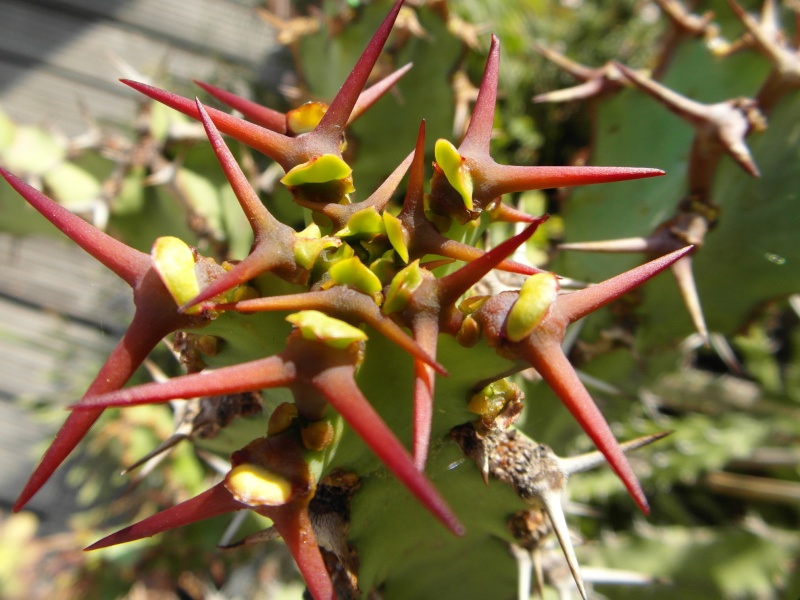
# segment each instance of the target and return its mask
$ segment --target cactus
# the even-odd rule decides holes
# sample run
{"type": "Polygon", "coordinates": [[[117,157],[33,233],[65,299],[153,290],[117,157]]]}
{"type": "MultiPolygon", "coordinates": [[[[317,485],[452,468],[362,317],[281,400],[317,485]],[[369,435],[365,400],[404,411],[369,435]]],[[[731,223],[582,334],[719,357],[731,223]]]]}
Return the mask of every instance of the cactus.
{"type": "MultiPolygon", "coordinates": [[[[659,492],[648,498],[633,469],[647,470],[661,493],[713,470],[709,485],[730,486],[729,459],[748,456],[768,439],[769,427],[730,417],[743,436],[713,457],[709,449],[681,474],[629,461],[626,453],[664,438],[663,425],[698,445],[709,416],[670,400],[690,383],[675,378],[681,340],[692,334],[765,385],[786,414],[797,414],[786,399],[797,392],[797,361],[780,365],[767,349],[776,332],[764,315],[789,313],[777,300],[800,291],[793,200],[797,183],[796,51],[770,23],[772,2],[759,23],[733,2],[723,32],[738,18],[748,31],[741,51],[722,58],[719,25],[668,0],[659,3],[672,22],[652,76],[616,62],[591,70],[543,46],[530,46],[584,81],[575,89],[536,96],[535,101],[594,100],[593,163],[609,166],[514,166],[494,156],[502,40],[492,35],[471,116],[461,135],[459,77],[444,78],[475,32],[439,2],[412,10],[399,0],[388,8],[378,3],[326,17],[336,36],[307,35],[292,41],[308,95],[332,97],[280,113],[201,81],[200,88],[245,118],[142,82],[123,81],[133,89],[200,124],[215,160],[195,158],[207,181],[187,167],[180,175],[194,227],[154,236],[149,254],[142,251],[146,210],[119,210],[110,221],[120,240],[89,224],[5,168],[0,172],[20,196],[132,288],[136,310],[129,328],[69,416],[14,505],[21,510],[109,409],[171,403],[180,409],[174,434],[133,465],[150,471],[179,440],[191,439],[202,452],[231,457],[219,480],[159,511],[89,545],[92,551],[149,537],[229,513],[254,513],[269,528],[245,535],[236,547],[282,537],[312,597],[529,597],[534,563],[541,595],[546,575],[559,586],[548,540],[557,539],[570,575],[569,588],[588,599],[590,578],[566,524],[565,497],[595,498],[606,489],[625,522],[589,558],[643,572],[638,583],[685,574],[645,567],[633,548],[654,543],[628,525],[638,518],[612,494],[624,488],[645,515],[653,502],[668,544],[688,554],[700,547],[683,526],[668,530],[665,514],[688,516],[659,492]],[[280,167],[283,190],[263,200],[222,134],[266,156],[280,167]],[[183,375],[125,386],[164,337],[186,368],[183,375]],[[587,383],[644,401],[635,406],[608,406],[606,412],[629,440],[621,443],[587,389],[587,383]],[[576,186],[554,218],[525,211],[543,199],[530,191],[576,186]],[[573,453],[585,433],[598,451],[561,458],[547,443],[573,453]],[[724,336],[736,336],[744,367],[725,353],[724,336]],[[606,461],[623,486],[604,475],[577,475],[606,461]],[[642,265],[604,255],[610,251],[648,254],[642,265]],[[557,397],[583,433],[579,436],[548,398],[557,397]],[[409,101],[405,108],[384,95],[396,86],[409,101]],[[645,421],[646,399],[658,399],[652,423],[645,421]],[[417,51],[414,67],[391,63],[417,51]],[[547,247],[557,233],[562,221],[564,244],[547,247]],[[426,150],[434,159],[426,192],[426,150]],[[769,55],[775,67],[754,58],[754,49],[769,55]],[[642,284],[670,267],[678,284],[664,276],[642,284]],[[237,216],[228,208],[231,193],[242,210],[237,216]],[[322,55],[342,57],[332,66],[318,59],[322,55]],[[531,262],[530,256],[553,258],[545,265],[531,262]],[[373,69],[390,73],[371,83],[373,69]],[[577,342],[570,324],[582,322],[577,342]],[[345,79],[336,92],[332,76],[345,79]],[[365,29],[375,31],[364,48],[365,29]]],[[[778,537],[765,510],[748,532],[782,564],[798,544],[778,537]]],[[[143,165],[127,165],[121,190],[132,195],[144,176],[143,165]]],[[[699,387],[690,398],[709,393],[707,372],[691,368],[699,387]]],[[[800,431],[785,424],[780,435],[794,444],[800,431]]],[[[796,511],[773,526],[798,528],[796,511]]],[[[725,581],[709,583],[711,593],[736,589],[725,581]]],[[[784,572],[757,573],[787,586],[784,572]]],[[[756,577],[746,593],[760,593],[756,577]]]]}

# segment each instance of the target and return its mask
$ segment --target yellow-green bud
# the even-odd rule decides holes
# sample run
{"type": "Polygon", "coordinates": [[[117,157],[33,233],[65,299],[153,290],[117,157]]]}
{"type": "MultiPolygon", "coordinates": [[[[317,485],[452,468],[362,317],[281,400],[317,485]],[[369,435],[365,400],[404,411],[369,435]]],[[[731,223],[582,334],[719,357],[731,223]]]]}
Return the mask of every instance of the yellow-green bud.
{"type": "Polygon", "coordinates": [[[520,341],[529,335],[541,321],[557,298],[559,288],[556,276],[551,273],[537,273],[529,277],[522,286],[518,298],[512,306],[508,315],[506,329],[506,337],[513,342],[520,341]]]}

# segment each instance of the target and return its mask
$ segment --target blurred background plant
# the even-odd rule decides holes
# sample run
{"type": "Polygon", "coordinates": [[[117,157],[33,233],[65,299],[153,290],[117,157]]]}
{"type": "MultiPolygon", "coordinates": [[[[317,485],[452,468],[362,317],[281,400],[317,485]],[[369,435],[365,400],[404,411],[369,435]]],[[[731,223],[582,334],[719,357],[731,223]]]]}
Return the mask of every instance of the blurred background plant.
{"type": "MultiPolygon", "coordinates": [[[[492,155],[500,162],[519,164],[614,164],[665,168],[669,177],[627,185],[527,193],[511,199],[520,209],[554,214],[524,251],[526,259],[579,281],[599,281],[636,263],[638,257],[562,251],[558,244],[651,235],[693,199],[720,213],[704,221],[709,231],[692,265],[707,326],[682,308],[675,281],[665,277],[648,290],[588,319],[572,332],[567,349],[620,440],[671,429],[675,434],[632,458],[652,501],[652,516],[639,516],[610,471],[600,470],[573,478],[569,496],[580,561],[597,598],[797,598],[800,593],[800,257],[797,243],[800,136],[798,91],[787,91],[767,112],[768,128],[746,139],[762,177],[755,179],[727,156],[709,167],[707,196],[690,194],[694,130],[642,90],[647,86],[620,83],[619,71],[583,71],[584,79],[611,83],[586,99],[546,95],[575,84],[575,78],[557,67],[561,55],[593,68],[615,61],[647,73],[695,101],[716,103],[757,94],[773,67],[727,2],[698,3],[691,14],[674,1],[453,0],[410,3],[389,44],[384,70],[414,60],[415,66],[397,87],[394,100],[378,104],[348,132],[349,156],[362,190],[371,190],[410,150],[405,142],[422,117],[427,118],[429,139],[457,137],[463,132],[492,31],[502,40],[501,96],[492,155]]],[[[0,596],[7,598],[299,598],[303,587],[279,541],[221,552],[215,546],[229,541],[229,520],[222,518],[173,532],[166,545],[159,538],[86,555],[79,550],[105,531],[191,497],[219,476],[227,430],[188,431],[193,443],[181,443],[156,467],[152,462],[119,478],[120,465],[133,465],[174,432],[177,405],[108,411],[72,465],[56,504],[73,495],[79,508],[63,522],[48,523],[37,536],[37,516],[4,512],[0,537],[0,596]]],[[[175,235],[216,257],[245,256],[253,239],[199,125],[159,105],[138,100],[127,124],[106,122],[89,108],[86,132],[63,133],[55,117],[44,126],[0,116],[0,164],[39,185],[62,204],[144,252],[157,236],[175,235]]],[[[308,99],[331,99],[385,9],[386,2],[276,2],[230,2],[254,17],[250,33],[280,40],[263,65],[235,65],[232,55],[216,55],[215,66],[195,76],[283,111],[308,99]]],[[[129,314],[124,302],[97,320],[72,308],[65,290],[43,295],[33,267],[13,258],[23,236],[59,236],[4,185],[0,189],[0,225],[8,259],[4,300],[62,314],[55,323],[21,322],[10,307],[1,326],[9,364],[16,352],[60,354],[41,374],[51,384],[41,391],[7,392],[2,402],[25,409],[36,424],[58,422],[63,405],[78,398],[110,342],[97,333],[117,334],[129,314]],[[78,353],[74,323],[89,326],[78,353]]],[[[529,402],[524,431],[565,456],[589,449],[583,435],[549,390],[527,371],[521,381],[529,402]]],[[[278,218],[301,227],[302,213],[275,184],[282,173],[241,146],[237,156],[278,218]]],[[[797,5],[774,6],[777,20],[757,2],[747,3],[756,23],[795,56],[797,5]]],[[[163,87],[209,101],[167,57],[163,64],[140,66],[163,87]]],[[[549,598],[574,586],[556,551],[542,556],[549,598]]],[[[137,380],[180,373],[180,365],[164,346],[137,380]]],[[[25,471],[38,450],[12,447],[3,458],[9,470],[25,471]]],[[[527,559],[509,554],[499,597],[515,597],[507,580],[527,559]]],[[[259,529],[255,517],[249,516],[236,535],[259,529]]],[[[56,244],[41,261],[52,264],[64,249],[56,244]]],[[[258,432],[264,418],[254,416],[247,425],[258,432]]],[[[281,398],[265,397],[266,413],[281,398]]],[[[204,51],[204,39],[196,39],[194,53],[204,51]]],[[[495,243],[512,232],[498,228],[495,243]]],[[[45,519],[53,506],[38,509],[45,519]]]]}

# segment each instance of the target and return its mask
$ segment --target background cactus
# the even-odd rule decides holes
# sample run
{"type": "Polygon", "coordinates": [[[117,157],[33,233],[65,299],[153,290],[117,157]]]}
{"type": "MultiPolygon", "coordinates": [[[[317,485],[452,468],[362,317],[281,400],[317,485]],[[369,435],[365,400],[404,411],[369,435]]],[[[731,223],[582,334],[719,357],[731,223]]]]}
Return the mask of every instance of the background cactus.
{"type": "MultiPolygon", "coordinates": [[[[633,61],[653,67],[659,82],[699,102],[722,103],[742,95],[756,96],[759,104],[731,103],[722,123],[745,123],[729,160],[708,123],[694,129],[654,101],[653,95],[696,123],[721,112],[683,104],[643,75],[612,64],[602,70],[572,69],[603,93],[592,97],[592,164],[664,168],[668,177],[578,189],[566,195],[527,192],[505,199],[512,206],[555,209],[564,227],[543,223],[533,242],[515,252],[516,271],[531,275],[529,260],[554,255],[547,265],[579,288],[632,268],[641,258],[575,252],[577,242],[636,238],[622,248],[660,255],[691,242],[700,246],[673,267],[686,290],[693,270],[704,318],[684,310],[674,281],[665,275],[586,319],[563,340],[541,332],[557,312],[570,321],[594,308],[582,301],[603,286],[556,298],[549,275],[518,276],[495,271],[480,277],[532,234],[537,223],[502,246],[514,228],[482,217],[475,228],[456,215],[447,236],[476,243],[487,236],[495,250],[471,262],[469,267],[438,266],[432,279],[412,261],[430,254],[453,256],[429,220],[440,227],[454,209],[437,209],[444,179],[468,202],[454,179],[477,189],[488,162],[474,149],[487,141],[493,122],[484,102],[464,142],[450,132],[466,99],[456,65],[463,65],[477,84],[488,41],[443,10],[444,2],[401,10],[399,29],[388,42],[387,73],[413,58],[415,65],[396,86],[404,103],[385,97],[349,128],[345,159],[352,168],[357,200],[365,199],[411,152],[421,117],[428,120],[397,208],[383,208],[393,190],[369,197],[376,216],[324,206],[306,193],[279,191],[265,201],[275,221],[240,196],[252,196],[219,143],[214,125],[252,141],[253,133],[214,114],[203,121],[255,231],[254,254],[276,238],[294,246],[286,256],[263,250],[274,272],[202,306],[201,315],[178,314],[172,305],[189,304],[197,290],[161,258],[114,246],[129,261],[116,269],[149,302],[159,282],[141,278],[151,260],[170,296],[139,312],[173,330],[208,321],[207,326],[171,342],[189,373],[261,359],[259,374],[249,367],[113,393],[113,388],[93,390],[69,419],[82,423],[102,405],[187,397],[215,388],[228,399],[194,402],[192,411],[213,405],[212,418],[203,422],[178,409],[177,429],[211,465],[242,447],[223,485],[205,482],[186,443],[131,494],[113,502],[115,514],[143,518],[194,495],[212,500],[199,516],[251,507],[273,519],[284,538],[306,526],[294,520],[307,504],[340,597],[354,584],[381,597],[514,597],[534,556],[552,587],[578,592],[546,537],[548,518],[558,524],[562,484],[537,487],[537,473],[571,475],[597,460],[562,461],[522,433],[568,456],[592,449],[571,417],[529,370],[483,387],[515,366],[508,357],[525,359],[539,370],[608,454],[614,448],[585,410],[577,379],[565,379],[566,361],[553,365],[563,346],[622,440],[675,429],[673,437],[631,456],[654,511],[644,522],[609,469],[575,476],[567,488],[572,501],[591,503],[593,511],[571,520],[588,541],[575,550],[583,567],[615,567],[646,588],[635,593],[649,597],[796,597],[796,556],[797,326],[797,294],[796,194],[797,95],[753,49],[770,50],[796,69],[796,51],[770,27],[769,2],[760,27],[734,6],[715,6],[715,20],[697,19],[676,3],[662,2],[671,19],[657,53],[627,51],[633,61]],[[275,471],[273,454],[308,465],[272,481],[287,498],[254,500],[241,492],[238,467],[266,455],[264,469],[275,471]],[[432,480],[435,490],[374,433],[379,421],[366,421],[331,388],[366,397],[432,480]],[[352,352],[361,335],[306,311],[287,324],[285,312],[312,309],[369,328],[364,359],[352,352]],[[438,165],[427,207],[421,201],[422,172],[439,137],[461,145],[435,155],[438,165]],[[412,398],[421,405],[435,389],[430,436],[411,435],[427,425],[420,415],[412,428],[412,398]],[[358,436],[318,406],[320,392],[359,432],[358,436]],[[752,30],[729,57],[723,39],[736,39],[742,19],[752,30]],[[482,277],[475,299],[451,309],[463,291],[482,277]],[[454,530],[467,530],[461,538],[438,526],[414,495],[454,530]],[[261,402],[246,391],[263,388],[264,415],[245,417],[261,402]],[[409,494],[365,446],[362,437],[415,495],[409,494]],[[308,206],[316,208],[318,227],[295,237],[309,222],[308,206]],[[694,324],[724,360],[692,338],[694,324]],[[508,473],[508,466],[527,462],[529,479],[508,473]],[[464,63],[464,39],[483,48],[464,63]],[[418,342],[414,346],[388,317],[392,313],[418,342]],[[562,237],[568,251],[556,252],[547,238],[562,237]],[[744,139],[745,131],[761,127],[760,106],[768,128],[744,139]],[[474,161],[463,172],[450,152],[474,161]],[[306,363],[312,372],[292,373],[287,365],[306,363]],[[357,389],[345,374],[357,366],[357,389]],[[441,363],[450,377],[433,376],[441,363]],[[345,371],[327,383],[318,378],[345,371]],[[272,386],[290,385],[293,395],[272,386]]],[[[151,147],[147,162],[132,151],[116,164],[95,160],[79,173],[94,202],[100,180],[122,182],[111,196],[108,228],[134,248],[148,252],[154,239],[176,235],[217,260],[246,257],[253,236],[207,144],[184,146],[155,125],[165,109],[156,104],[135,148],[151,147]],[[170,184],[140,192],[147,171],[173,175],[170,184]],[[177,210],[171,192],[182,199],[190,219],[177,210]]],[[[382,2],[345,10],[333,3],[315,33],[295,41],[307,97],[331,99],[390,7],[382,2]]],[[[246,548],[216,555],[212,549],[225,522],[170,532],[170,547],[191,551],[165,557],[159,543],[88,556],[84,584],[102,591],[111,567],[135,563],[140,584],[152,573],[217,565],[219,574],[270,561],[246,548]]],[[[567,158],[563,149],[539,148],[536,126],[551,130],[524,101],[540,89],[502,93],[494,160],[505,165],[537,155],[567,158]]],[[[142,415],[163,429],[165,410],[127,407],[94,431],[91,447],[98,448],[142,415]]],[[[329,588],[314,556],[288,541],[314,594],[324,596],[329,588]]],[[[524,65],[534,47],[501,12],[500,28],[524,65]]],[[[154,517],[98,545],[138,537],[176,525],[154,517]]],[[[107,259],[112,242],[77,224],[77,237],[107,259]]],[[[271,151],[287,171],[306,161],[281,148],[271,151]]],[[[163,434],[130,441],[144,455],[163,434]]],[[[338,137],[318,135],[328,154],[337,155],[338,137]]],[[[92,464],[84,489],[108,478],[92,464]]],[[[261,163],[241,148],[253,180],[261,163]]],[[[11,178],[28,201],[48,202],[11,178]]],[[[610,454],[634,494],[636,487],[614,453],[610,454]]],[[[597,586],[606,595],[623,598],[629,590],[597,586]]],[[[203,108],[187,100],[183,109],[201,117],[203,108]]],[[[502,7],[514,16],[524,6],[509,2],[502,7]]],[[[584,584],[602,575],[584,568],[584,584]]],[[[516,84],[527,82],[511,59],[516,84]]],[[[637,19],[625,33],[642,36],[637,19]]],[[[173,258],[171,241],[157,247],[173,258]]],[[[287,185],[306,185],[303,172],[287,185]]],[[[62,188],[44,178],[52,196],[62,188]]],[[[7,162],[8,168],[30,175],[26,168],[7,162]]],[[[65,212],[59,227],[74,226],[65,212]]],[[[178,508],[178,520],[196,520],[178,508]]],[[[570,557],[568,535],[559,538],[570,557]]]]}

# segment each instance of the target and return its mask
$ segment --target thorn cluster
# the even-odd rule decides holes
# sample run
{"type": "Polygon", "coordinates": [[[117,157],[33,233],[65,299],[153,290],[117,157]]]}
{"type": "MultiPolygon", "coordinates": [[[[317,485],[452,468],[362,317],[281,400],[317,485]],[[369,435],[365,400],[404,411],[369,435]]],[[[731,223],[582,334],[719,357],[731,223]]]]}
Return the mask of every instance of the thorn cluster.
{"type": "MultiPolygon", "coordinates": [[[[527,190],[627,180],[662,175],[659,169],[616,167],[557,167],[500,165],[489,155],[497,92],[501,44],[494,35],[469,126],[458,147],[443,138],[433,143],[435,159],[429,194],[425,194],[425,126],[421,125],[414,150],[367,200],[353,203],[354,173],[343,157],[344,129],[402,77],[409,65],[362,92],[404,2],[398,0],[375,34],[330,106],[312,102],[284,115],[205,83],[199,86],[246,117],[242,119],[143,83],[124,81],[127,85],[199,121],[255,235],[249,255],[237,264],[221,266],[176,238],[156,239],[149,257],[98,231],[7,171],[0,173],[32,205],[64,233],[132,287],[136,309],[132,323],[90,387],[78,402],[13,507],[20,510],[75,448],[106,408],[162,403],[181,399],[242,394],[278,387],[289,389],[294,401],[274,409],[265,437],[253,440],[231,456],[231,466],[224,481],[192,499],[136,523],[88,547],[95,549],[135,540],[216,515],[247,509],[271,518],[294,557],[314,599],[334,598],[334,589],[321,553],[309,507],[332,462],[345,422],[416,499],[453,533],[464,533],[458,518],[424,473],[431,440],[436,377],[459,368],[437,355],[440,336],[450,335],[465,346],[486,345],[510,361],[509,371],[524,365],[534,367],[550,385],[614,469],[640,507],[647,512],[645,495],[612,432],[561,349],[565,327],[688,257],[692,247],[666,248],[663,256],[619,276],[571,294],[560,294],[558,276],[509,259],[547,217],[523,214],[501,203],[503,194],[527,190]],[[214,369],[205,369],[164,381],[122,388],[160,340],[173,332],[199,328],[228,313],[248,313],[284,310],[293,328],[282,351],[214,369]],[[411,356],[413,363],[413,438],[409,452],[360,390],[359,370],[369,347],[367,325],[411,356]],[[272,158],[286,172],[281,181],[310,218],[308,227],[300,232],[275,218],[260,200],[221,135],[225,134],[272,158]],[[487,252],[464,242],[463,230],[489,209],[509,220],[529,223],[522,232],[487,252]],[[529,276],[520,290],[489,297],[462,297],[495,268],[529,276]],[[251,284],[266,272],[305,291],[281,295],[251,284]],[[409,170],[404,204],[396,213],[388,203],[409,170]],[[453,260],[467,263],[442,276],[436,269],[453,260]]],[[[549,516],[569,559],[575,564],[557,497],[576,464],[544,453],[530,468],[553,468],[564,482],[541,487],[534,476],[524,482],[505,472],[495,460],[504,453],[529,451],[520,433],[503,428],[483,451],[488,473],[512,484],[527,501],[536,498],[549,516]]],[[[634,83],[636,77],[620,66],[615,67],[634,83]]]]}

